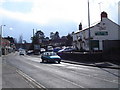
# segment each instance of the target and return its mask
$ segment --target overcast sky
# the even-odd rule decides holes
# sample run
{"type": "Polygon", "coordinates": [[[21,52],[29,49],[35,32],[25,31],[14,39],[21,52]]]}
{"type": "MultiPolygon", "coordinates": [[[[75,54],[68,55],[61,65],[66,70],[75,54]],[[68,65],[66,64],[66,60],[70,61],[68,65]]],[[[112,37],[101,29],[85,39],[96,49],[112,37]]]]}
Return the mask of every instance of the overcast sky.
{"type": "MultiPolygon", "coordinates": [[[[33,28],[36,30],[42,30],[45,34],[46,37],[50,35],[50,32],[53,32],[58,31],[60,35],[60,36],[67,35],[67,34],[78,30],[78,26],[81,21],[83,25],[83,27],[87,27],[88,25],[88,5],[88,0],[0,0],[0,25],[5,24],[6,26],[5,28],[4,26],[3,36],[11,36],[18,39],[20,35],[23,35],[24,40],[27,40],[27,42],[31,42],[30,37],[32,36],[33,32],[33,28]]],[[[89,0],[90,4],[90,14],[91,24],[96,22],[100,21],[100,12],[105,11],[108,13],[108,18],[117,23],[118,23],[118,3],[120,0],[89,0]]]]}

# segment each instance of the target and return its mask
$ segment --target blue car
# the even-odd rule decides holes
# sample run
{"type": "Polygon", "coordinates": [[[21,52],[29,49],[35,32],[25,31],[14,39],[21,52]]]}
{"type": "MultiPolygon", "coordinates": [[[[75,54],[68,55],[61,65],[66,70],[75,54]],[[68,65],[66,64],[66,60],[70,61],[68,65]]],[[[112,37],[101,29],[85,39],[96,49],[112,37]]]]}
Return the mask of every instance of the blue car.
{"type": "Polygon", "coordinates": [[[55,52],[44,52],[44,54],[43,52],[41,56],[42,62],[55,62],[60,63],[61,61],[60,55],[59,57],[55,52]]]}

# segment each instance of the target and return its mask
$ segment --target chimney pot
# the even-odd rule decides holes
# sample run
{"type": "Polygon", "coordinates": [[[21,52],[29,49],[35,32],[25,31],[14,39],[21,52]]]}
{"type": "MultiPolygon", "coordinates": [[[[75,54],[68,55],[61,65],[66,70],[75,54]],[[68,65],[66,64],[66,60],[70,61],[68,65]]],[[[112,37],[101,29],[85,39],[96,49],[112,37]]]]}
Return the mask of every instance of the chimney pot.
{"type": "Polygon", "coordinates": [[[102,22],[102,18],[107,18],[108,16],[106,12],[104,10],[101,14],[101,20],[102,22]]]}
{"type": "Polygon", "coordinates": [[[79,30],[82,30],[82,23],[80,23],[79,26],[79,30]]]}

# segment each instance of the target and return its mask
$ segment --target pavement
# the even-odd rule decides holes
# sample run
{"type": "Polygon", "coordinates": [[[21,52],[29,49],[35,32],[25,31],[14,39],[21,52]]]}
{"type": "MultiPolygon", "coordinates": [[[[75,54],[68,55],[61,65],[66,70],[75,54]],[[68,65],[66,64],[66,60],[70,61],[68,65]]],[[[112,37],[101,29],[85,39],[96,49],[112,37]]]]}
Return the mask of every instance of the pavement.
{"type": "Polygon", "coordinates": [[[2,58],[0,56],[0,90],[2,89],[2,58]]]}
{"type": "Polygon", "coordinates": [[[87,62],[83,61],[85,62],[78,62],[67,60],[62,60],[62,62],[74,64],[82,65],[96,67],[103,68],[116,69],[120,69],[120,63],[119,65],[111,62],[106,62],[108,61],[104,62],[91,62],[85,61],[87,62]]]}
{"type": "MultiPolygon", "coordinates": [[[[92,62],[86,61],[82,61],[76,62],[78,61],[65,60],[61,60],[62,62],[67,63],[75,64],[80,65],[90,66],[95,67],[103,68],[116,69],[120,69],[120,63],[116,62],[110,62],[106,61],[102,62],[103,61],[99,62],[101,61],[97,62],[93,61],[92,62]]],[[[31,55],[29,56],[40,58],[40,55],[31,55]]]]}
{"type": "Polygon", "coordinates": [[[7,63],[5,59],[4,61],[4,57],[2,60],[0,60],[1,61],[3,62],[0,62],[1,65],[2,63],[2,77],[1,75],[2,79],[2,81],[1,79],[2,83],[0,83],[1,85],[0,86],[2,86],[2,89],[7,88],[31,88],[31,87],[27,81],[17,72],[18,69],[7,63]]]}

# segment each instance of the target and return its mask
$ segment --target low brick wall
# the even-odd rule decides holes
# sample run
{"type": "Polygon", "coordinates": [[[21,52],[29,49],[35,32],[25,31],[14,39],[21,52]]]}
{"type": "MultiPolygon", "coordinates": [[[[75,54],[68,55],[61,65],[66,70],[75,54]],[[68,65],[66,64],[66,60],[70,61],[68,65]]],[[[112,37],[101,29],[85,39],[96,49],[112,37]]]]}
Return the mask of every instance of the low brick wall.
{"type": "Polygon", "coordinates": [[[119,47],[115,48],[117,47],[114,47],[103,52],[103,57],[105,60],[115,62],[113,61],[120,63],[120,45],[119,47]]]}
{"type": "Polygon", "coordinates": [[[58,53],[58,54],[62,59],[67,60],[80,62],[79,61],[81,62],[82,60],[82,62],[87,61],[103,61],[102,53],[90,53],[92,54],[87,53],[73,52],[61,52],[63,53],[58,53]]]}
{"type": "Polygon", "coordinates": [[[104,53],[103,56],[104,60],[113,62],[117,62],[120,63],[120,53],[104,53]]]}

